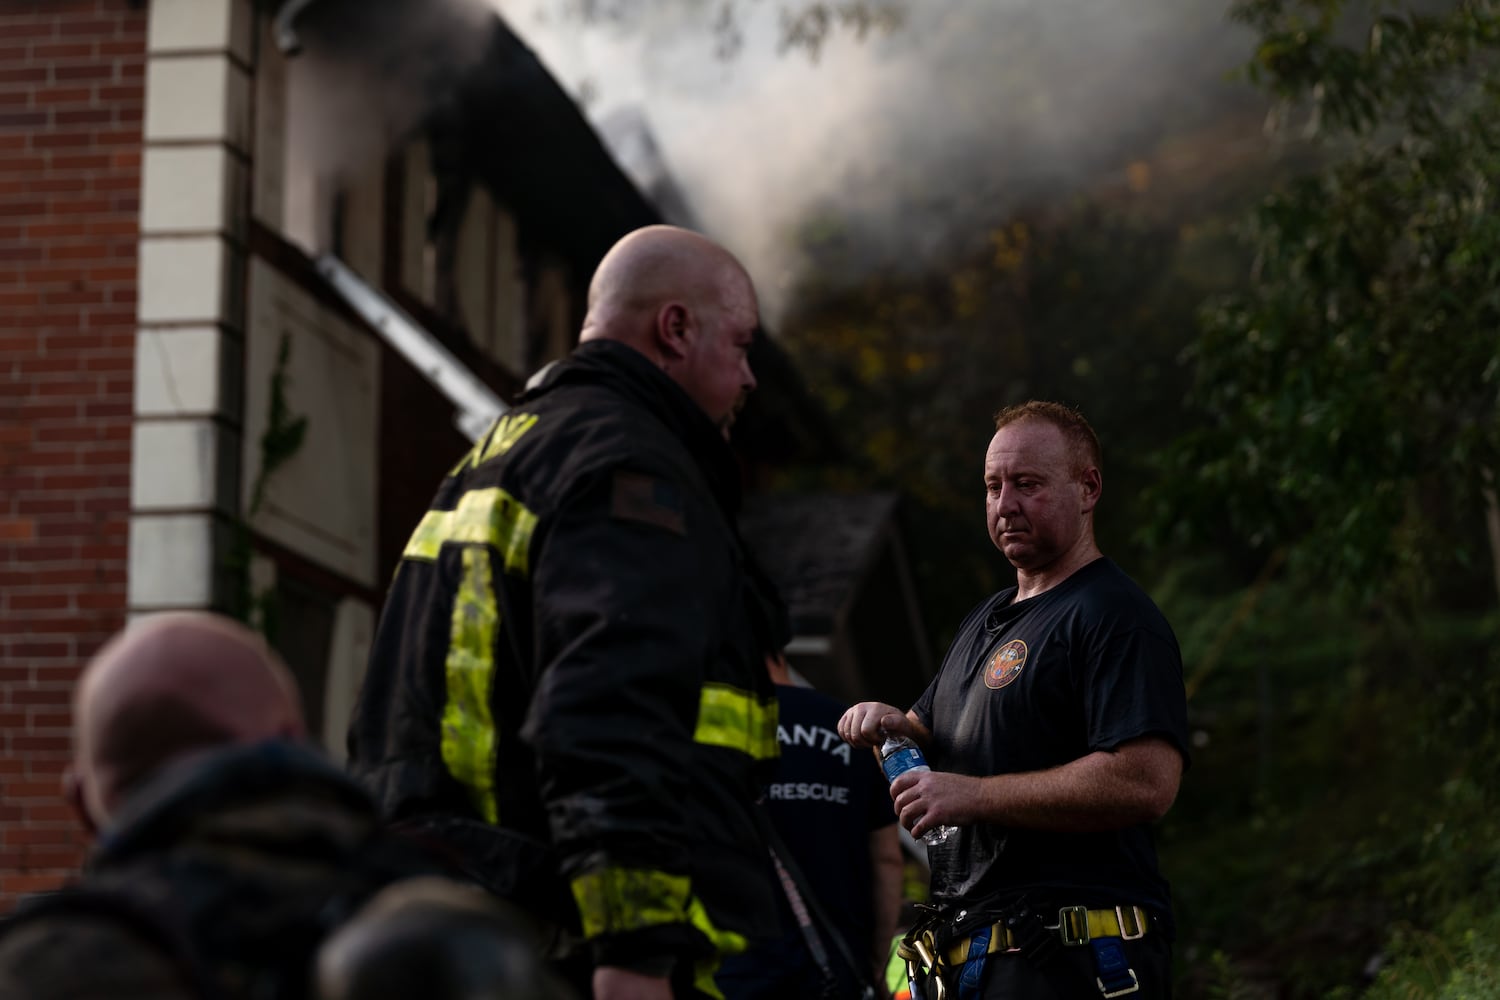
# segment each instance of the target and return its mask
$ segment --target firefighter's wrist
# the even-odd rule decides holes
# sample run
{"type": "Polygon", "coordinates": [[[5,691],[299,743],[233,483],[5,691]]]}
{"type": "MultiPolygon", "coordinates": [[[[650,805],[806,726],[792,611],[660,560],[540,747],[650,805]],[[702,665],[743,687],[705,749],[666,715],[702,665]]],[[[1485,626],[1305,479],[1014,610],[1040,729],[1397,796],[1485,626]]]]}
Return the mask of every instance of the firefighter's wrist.
{"type": "Polygon", "coordinates": [[[602,935],[589,941],[591,963],[596,967],[607,967],[624,969],[644,975],[669,977],[682,954],[683,942],[679,939],[681,928],[675,925],[641,929],[625,933],[602,935]]]}
{"type": "Polygon", "coordinates": [[[640,975],[665,979],[670,977],[675,965],[675,958],[670,955],[643,955],[631,957],[614,956],[606,963],[601,963],[601,967],[618,968],[640,975]]]}

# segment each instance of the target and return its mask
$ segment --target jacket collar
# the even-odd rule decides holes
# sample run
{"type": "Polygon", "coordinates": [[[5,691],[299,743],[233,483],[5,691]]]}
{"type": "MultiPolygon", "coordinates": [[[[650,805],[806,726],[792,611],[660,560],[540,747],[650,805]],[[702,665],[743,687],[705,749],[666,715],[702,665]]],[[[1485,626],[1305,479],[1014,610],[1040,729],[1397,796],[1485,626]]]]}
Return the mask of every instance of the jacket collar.
{"type": "Polygon", "coordinates": [[[89,861],[91,866],[107,864],[175,842],[186,830],[220,810],[240,808],[264,800],[283,797],[312,797],[331,810],[341,810],[352,815],[368,816],[373,825],[377,811],[367,795],[313,746],[285,741],[270,741],[194,753],[168,764],[132,793],[102,834],[89,861]]]}
{"type": "Polygon", "coordinates": [[[619,394],[652,414],[674,436],[681,440],[703,471],[721,505],[733,520],[740,506],[741,488],[737,458],[717,427],[682,388],[641,353],[623,343],[607,340],[594,340],[579,345],[568,358],[549,367],[532,381],[522,399],[527,402],[565,385],[599,385],[619,394]]]}

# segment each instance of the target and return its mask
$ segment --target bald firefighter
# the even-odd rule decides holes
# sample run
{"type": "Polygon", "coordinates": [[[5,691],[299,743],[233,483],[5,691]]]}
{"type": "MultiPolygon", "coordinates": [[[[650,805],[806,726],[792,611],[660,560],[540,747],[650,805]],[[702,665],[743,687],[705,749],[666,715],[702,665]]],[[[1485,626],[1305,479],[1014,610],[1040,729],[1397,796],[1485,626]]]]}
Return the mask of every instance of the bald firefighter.
{"type": "Polygon", "coordinates": [[[760,324],[755,292],[746,271],[725,249],[689,231],[659,225],[630,233],[604,257],[591,284],[579,348],[545,372],[446,478],[404,552],[382,619],[349,740],[353,770],[400,826],[452,847],[475,879],[526,911],[551,940],[550,954],[569,981],[598,998],[718,996],[711,977],[719,959],[776,930],[774,883],[755,800],[777,753],[775,692],[762,663],[778,642],[779,602],[752,564],[735,528],[741,485],[728,431],[755,382],[747,356],[760,324]]]}

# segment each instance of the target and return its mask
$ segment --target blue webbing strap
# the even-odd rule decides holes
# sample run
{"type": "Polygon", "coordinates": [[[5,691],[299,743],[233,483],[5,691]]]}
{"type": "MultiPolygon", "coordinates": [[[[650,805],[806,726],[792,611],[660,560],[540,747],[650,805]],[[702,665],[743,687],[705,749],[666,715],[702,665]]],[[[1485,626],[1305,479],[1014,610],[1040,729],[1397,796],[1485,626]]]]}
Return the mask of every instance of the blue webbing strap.
{"type": "Polygon", "coordinates": [[[1099,937],[1090,940],[1099,987],[1105,998],[1136,992],[1139,988],[1137,978],[1130,967],[1124,951],[1122,940],[1118,937],[1099,937]]]}
{"type": "Polygon", "coordinates": [[[991,925],[976,931],[970,941],[970,947],[958,983],[958,1000],[979,1000],[981,979],[993,929],[991,925]]]}

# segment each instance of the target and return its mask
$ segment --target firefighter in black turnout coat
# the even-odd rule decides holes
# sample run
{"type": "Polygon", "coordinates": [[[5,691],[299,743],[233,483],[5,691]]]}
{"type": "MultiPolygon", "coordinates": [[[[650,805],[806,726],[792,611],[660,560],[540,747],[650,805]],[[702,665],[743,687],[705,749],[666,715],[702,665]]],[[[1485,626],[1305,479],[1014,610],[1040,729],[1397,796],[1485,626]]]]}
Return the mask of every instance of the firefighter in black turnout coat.
{"type": "Polygon", "coordinates": [[[526,910],[551,932],[562,972],[597,997],[717,995],[711,976],[719,957],[775,930],[774,882],[754,801],[776,755],[776,699],[763,665],[781,612],[772,589],[751,566],[734,527],[740,488],[727,430],[755,381],[745,357],[759,324],[754,290],[743,268],[721,247],[682,229],[653,227],[630,234],[607,254],[594,278],[579,349],[546,372],[451,472],[405,550],[383,615],[350,737],[351,767],[395,821],[455,850],[474,878],[526,910]]]}

